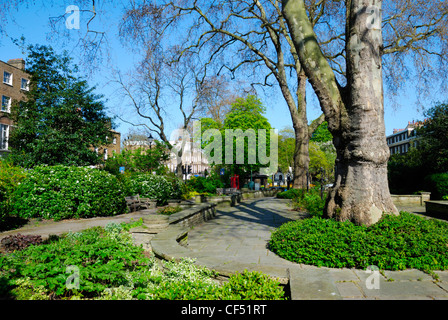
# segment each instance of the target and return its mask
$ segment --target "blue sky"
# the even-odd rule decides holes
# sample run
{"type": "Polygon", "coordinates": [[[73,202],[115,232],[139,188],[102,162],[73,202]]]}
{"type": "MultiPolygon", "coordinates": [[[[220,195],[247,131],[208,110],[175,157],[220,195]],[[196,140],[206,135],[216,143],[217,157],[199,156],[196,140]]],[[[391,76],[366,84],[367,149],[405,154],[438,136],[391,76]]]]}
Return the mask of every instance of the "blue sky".
{"type": "MultiPolygon", "coordinates": [[[[52,35],[49,25],[49,18],[64,14],[66,6],[77,3],[73,1],[47,6],[43,8],[39,5],[21,6],[20,15],[14,12],[15,23],[11,22],[5,27],[10,37],[19,38],[23,35],[29,44],[49,44],[58,52],[65,50],[70,52],[75,48],[79,34],[83,34],[86,26],[81,22],[81,30],[63,30],[69,33],[71,39],[58,35],[55,40],[48,40],[52,35]]],[[[388,100],[386,91],[385,108],[385,115],[386,135],[392,134],[394,128],[405,128],[408,122],[413,120],[422,119],[423,115],[419,112],[415,102],[414,90],[410,89],[403,92],[398,99],[398,106],[393,106],[388,100]]],[[[117,37],[117,25],[122,11],[119,5],[108,11],[108,19],[116,19],[117,23],[109,22],[99,27],[106,31],[110,49],[108,52],[111,64],[124,72],[131,70],[138,57],[122,46],[117,37]]],[[[109,70],[108,65],[104,65],[95,71],[89,79],[89,84],[97,86],[97,93],[104,94],[110,115],[125,111],[129,115],[131,114],[125,110],[132,110],[117,93],[116,88],[108,82],[114,76],[109,70]]],[[[275,94],[262,100],[267,108],[266,116],[274,128],[281,129],[286,126],[291,126],[291,120],[289,112],[278,90],[275,94]]],[[[15,58],[26,58],[21,49],[8,38],[1,36],[0,41],[0,60],[5,61],[15,58]]],[[[317,100],[309,89],[308,103],[308,114],[309,120],[317,118],[320,114],[320,109],[317,100]]],[[[130,125],[117,120],[117,130],[124,135],[128,132],[130,125]]],[[[167,131],[169,137],[170,131],[175,129],[180,122],[173,119],[167,131]]],[[[73,53],[74,62],[78,63],[78,53],[75,49],[73,53]]],[[[60,29],[65,29],[62,21],[60,29]]]]}

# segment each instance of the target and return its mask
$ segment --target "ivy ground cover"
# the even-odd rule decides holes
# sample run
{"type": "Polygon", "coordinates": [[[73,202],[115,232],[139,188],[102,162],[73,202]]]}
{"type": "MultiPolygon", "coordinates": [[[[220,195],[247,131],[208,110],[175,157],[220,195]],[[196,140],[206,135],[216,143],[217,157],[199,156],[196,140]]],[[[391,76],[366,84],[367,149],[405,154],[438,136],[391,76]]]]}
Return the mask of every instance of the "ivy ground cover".
{"type": "Polygon", "coordinates": [[[269,244],[269,248],[278,255],[290,261],[311,265],[339,268],[353,268],[364,269],[373,264],[384,270],[401,270],[413,268],[425,271],[448,269],[448,224],[442,221],[424,218],[407,212],[401,212],[399,216],[386,215],[377,223],[369,227],[357,226],[350,222],[339,222],[329,219],[317,217],[286,223],[273,232],[269,244]]]}

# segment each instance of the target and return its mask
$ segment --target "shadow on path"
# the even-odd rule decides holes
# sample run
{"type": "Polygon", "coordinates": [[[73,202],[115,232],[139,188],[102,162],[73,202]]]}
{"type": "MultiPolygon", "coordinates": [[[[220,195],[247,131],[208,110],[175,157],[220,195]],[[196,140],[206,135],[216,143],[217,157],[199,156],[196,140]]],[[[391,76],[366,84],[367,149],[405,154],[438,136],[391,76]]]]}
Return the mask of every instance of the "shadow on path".
{"type": "Polygon", "coordinates": [[[294,211],[287,206],[290,200],[286,200],[273,198],[262,198],[250,202],[242,203],[235,207],[221,208],[217,210],[218,215],[217,219],[226,219],[228,220],[232,219],[243,224],[244,222],[258,224],[273,228],[276,228],[287,222],[301,219],[309,215],[307,213],[294,211]]]}

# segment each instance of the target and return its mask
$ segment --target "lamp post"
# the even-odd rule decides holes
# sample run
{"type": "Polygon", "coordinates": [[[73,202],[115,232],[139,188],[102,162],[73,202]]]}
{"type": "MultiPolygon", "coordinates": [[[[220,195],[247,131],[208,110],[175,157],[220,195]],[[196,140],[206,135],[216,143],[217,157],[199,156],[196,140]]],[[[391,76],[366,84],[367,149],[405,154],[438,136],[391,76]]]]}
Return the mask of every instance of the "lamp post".
{"type": "MultiPolygon", "coordinates": [[[[151,154],[152,144],[154,140],[154,139],[151,133],[150,133],[148,137],[149,147],[149,151],[151,154]]],[[[152,173],[152,160],[151,158],[150,169],[151,175],[152,173]]]]}
{"type": "Polygon", "coordinates": [[[148,138],[150,149],[152,148],[152,144],[154,141],[154,139],[151,133],[150,133],[148,137],[148,138]]]}

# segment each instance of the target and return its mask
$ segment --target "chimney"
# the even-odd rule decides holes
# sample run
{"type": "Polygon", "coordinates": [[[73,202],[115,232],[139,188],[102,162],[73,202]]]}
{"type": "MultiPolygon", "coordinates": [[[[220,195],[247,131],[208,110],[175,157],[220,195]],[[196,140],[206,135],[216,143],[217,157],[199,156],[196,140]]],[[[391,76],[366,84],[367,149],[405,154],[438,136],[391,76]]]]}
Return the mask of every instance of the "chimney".
{"type": "Polygon", "coordinates": [[[25,70],[25,63],[24,59],[20,58],[18,59],[12,59],[8,60],[8,64],[13,66],[19,69],[24,70],[25,70]]]}

